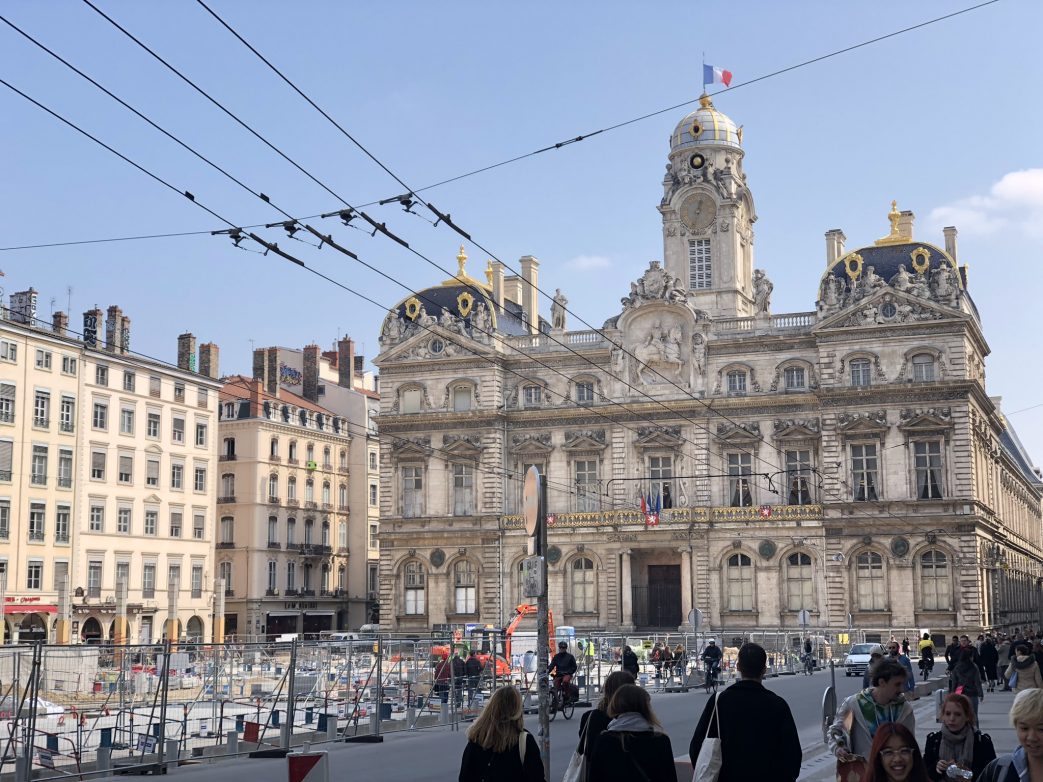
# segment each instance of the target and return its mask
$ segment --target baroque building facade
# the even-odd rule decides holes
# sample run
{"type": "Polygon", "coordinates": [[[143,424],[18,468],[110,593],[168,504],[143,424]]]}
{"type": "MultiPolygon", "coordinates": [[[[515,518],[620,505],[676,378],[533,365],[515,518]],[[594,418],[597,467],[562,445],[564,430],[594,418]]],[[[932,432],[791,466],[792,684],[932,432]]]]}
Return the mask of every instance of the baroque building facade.
{"type": "Polygon", "coordinates": [[[798,629],[801,617],[817,628],[926,628],[937,633],[1040,623],[1042,479],[984,383],[988,345],[957,254],[956,229],[946,227],[941,245],[914,237],[914,215],[891,206],[886,236],[851,252],[840,229],[826,232],[826,268],[815,291],[815,310],[780,315],[771,312],[772,283],[753,261],[755,207],[743,165],[742,130],[705,97],[672,133],[662,203],[664,262],[652,261],[601,329],[568,330],[565,296],[556,292],[549,322],[538,315],[539,261],[526,255],[518,277],[491,262],[482,281],[468,275],[462,248],[458,275],[402,301],[384,319],[380,338],[382,467],[380,572],[381,624],[387,631],[416,632],[441,624],[504,624],[522,601],[520,567],[527,548],[519,508],[523,473],[535,464],[548,482],[550,606],[557,622],[582,629],[679,628],[694,607],[710,629],[798,629]]]}

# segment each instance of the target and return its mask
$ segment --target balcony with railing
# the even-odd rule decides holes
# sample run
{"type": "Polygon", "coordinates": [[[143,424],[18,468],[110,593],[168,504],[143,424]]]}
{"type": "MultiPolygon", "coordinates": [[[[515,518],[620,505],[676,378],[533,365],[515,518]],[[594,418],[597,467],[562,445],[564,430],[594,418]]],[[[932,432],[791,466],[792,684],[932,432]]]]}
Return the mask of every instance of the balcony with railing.
{"type": "Polygon", "coordinates": [[[817,314],[813,312],[803,312],[799,313],[789,313],[764,317],[751,317],[727,318],[713,321],[713,331],[717,333],[742,333],[746,332],[781,333],[807,332],[817,321],[817,314]]]}
{"type": "Polygon", "coordinates": [[[272,505],[276,505],[276,506],[280,505],[280,498],[276,495],[269,495],[267,500],[267,504],[272,505]]]}
{"type": "Polygon", "coordinates": [[[57,480],[57,484],[59,488],[72,488],[72,478],[67,476],[59,476],[57,480]]]}
{"type": "Polygon", "coordinates": [[[49,428],[50,423],[49,418],[44,417],[40,417],[34,416],[32,424],[34,428],[38,428],[45,429],[49,428]]]}
{"type": "Polygon", "coordinates": [[[219,455],[219,462],[237,461],[237,455],[233,453],[227,453],[219,455]]]}
{"type": "Polygon", "coordinates": [[[298,507],[301,503],[295,498],[290,498],[286,500],[286,505],[290,507],[298,507]]]}
{"type": "MultiPolygon", "coordinates": [[[[738,523],[742,524],[805,521],[820,521],[824,518],[822,504],[807,504],[803,505],[767,505],[740,507],[721,506],[662,509],[655,528],[685,529],[690,525],[738,523]]],[[[623,510],[555,513],[551,510],[553,521],[549,524],[555,528],[612,527],[646,529],[646,515],[638,509],[623,510]]],[[[503,518],[506,529],[519,529],[524,527],[522,515],[510,515],[503,518]]]]}
{"type": "Polygon", "coordinates": [[[45,539],[45,533],[41,530],[29,530],[28,535],[28,540],[31,542],[43,542],[45,539]]]}
{"type": "Polygon", "coordinates": [[[281,549],[281,545],[278,541],[270,540],[267,543],[267,549],[281,549]]]}
{"type": "Polygon", "coordinates": [[[0,422],[7,423],[14,423],[15,419],[15,413],[11,410],[2,410],[0,413],[0,422]]]}
{"type": "Polygon", "coordinates": [[[61,421],[59,427],[60,431],[64,433],[73,433],[75,430],[74,422],[70,421],[61,421]]]}
{"type": "Polygon", "coordinates": [[[279,596],[279,589],[267,589],[265,592],[265,596],[270,597],[279,596]]]}
{"type": "Polygon", "coordinates": [[[546,334],[524,335],[506,338],[510,345],[530,351],[543,351],[566,350],[566,345],[573,348],[580,347],[599,347],[608,344],[602,334],[595,330],[582,330],[562,334],[552,337],[546,334]]]}
{"type": "Polygon", "coordinates": [[[314,501],[305,501],[304,506],[307,509],[313,509],[313,510],[318,508],[318,504],[314,501]]]}
{"type": "Polygon", "coordinates": [[[231,504],[236,502],[236,495],[227,495],[225,496],[220,496],[216,499],[218,504],[231,504]]]}
{"type": "Polygon", "coordinates": [[[217,549],[231,549],[235,548],[235,542],[230,540],[228,541],[221,541],[217,543],[217,549]]]}

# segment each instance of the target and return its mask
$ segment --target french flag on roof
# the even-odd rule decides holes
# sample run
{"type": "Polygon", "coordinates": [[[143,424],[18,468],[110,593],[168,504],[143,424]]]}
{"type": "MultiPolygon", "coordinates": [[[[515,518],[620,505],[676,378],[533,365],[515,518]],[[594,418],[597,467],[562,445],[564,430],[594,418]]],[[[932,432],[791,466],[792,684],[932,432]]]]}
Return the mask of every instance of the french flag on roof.
{"type": "Polygon", "coordinates": [[[729,88],[733,76],[732,72],[715,66],[703,64],[703,85],[722,84],[729,88]]]}

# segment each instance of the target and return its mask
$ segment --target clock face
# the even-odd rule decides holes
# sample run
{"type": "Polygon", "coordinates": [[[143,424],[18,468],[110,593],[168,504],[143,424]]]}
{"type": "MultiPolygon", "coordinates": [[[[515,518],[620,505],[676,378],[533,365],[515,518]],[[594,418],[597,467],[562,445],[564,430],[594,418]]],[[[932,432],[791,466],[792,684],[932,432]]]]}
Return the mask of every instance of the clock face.
{"type": "Polygon", "coordinates": [[[687,227],[694,232],[703,231],[709,227],[716,215],[716,205],[714,201],[709,195],[702,193],[697,193],[686,198],[680,207],[680,216],[687,227]]]}

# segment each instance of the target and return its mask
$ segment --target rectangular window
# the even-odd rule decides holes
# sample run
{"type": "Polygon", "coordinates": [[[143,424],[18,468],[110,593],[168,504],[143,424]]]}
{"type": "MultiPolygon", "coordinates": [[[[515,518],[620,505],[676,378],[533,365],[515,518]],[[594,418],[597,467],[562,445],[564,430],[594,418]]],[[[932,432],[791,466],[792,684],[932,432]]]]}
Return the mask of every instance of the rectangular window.
{"type": "Polygon", "coordinates": [[[296,568],[294,562],[288,562],[286,570],[286,588],[289,593],[296,590],[295,582],[296,568]]]}
{"type": "Polygon", "coordinates": [[[54,591],[60,591],[67,590],[69,586],[68,575],[69,577],[69,563],[66,561],[56,560],[53,565],[54,569],[53,586],[54,591]]]}
{"type": "Polygon", "coordinates": [[[149,381],[149,392],[150,396],[158,398],[161,396],[161,378],[157,376],[150,376],[149,381]]]}
{"type": "Polygon", "coordinates": [[[526,406],[537,406],[541,404],[542,400],[542,387],[537,385],[528,385],[523,390],[523,404],[526,406]]]}
{"type": "MultiPolygon", "coordinates": [[[[377,456],[376,452],[370,451],[368,456],[369,460],[369,470],[376,470],[378,467],[377,460],[377,456]]],[[[346,467],[346,463],[342,461],[341,468],[346,467]]],[[[343,460],[343,453],[342,458],[343,460]]]]}
{"type": "Polygon", "coordinates": [[[146,466],[146,486],[151,487],[158,487],[159,483],[160,463],[158,460],[148,460],[146,466]]]}
{"type": "Polygon", "coordinates": [[[157,510],[146,510],[144,516],[144,535],[149,536],[156,536],[158,527],[158,516],[159,514],[157,510]]]}
{"type": "Polygon", "coordinates": [[[649,474],[651,481],[649,496],[654,506],[657,497],[659,497],[662,508],[672,508],[673,487],[672,456],[650,456],[649,461],[649,474]]]}
{"type": "Polygon", "coordinates": [[[158,439],[160,435],[161,418],[159,412],[147,412],[146,436],[149,438],[158,439]]]}
{"type": "Polygon", "coordinates": [[[124,370],[123,375],[123,390],[131,392],[135,390],[136,379],[134,371],[124,370]]]}
{"type": "MultiPolygon", "coordinates": [[[[203,577],[203,569],[202,565],[192,565],[191,574],[191,598],[198,599],[202,597],[203,577]]],[[[226,584],[226,590],[231,585],[226,584]]]]}
{"type": "Polygon", "coordinates": [[[38,369],[50,371],[52,367],[52,355],[51,351],[40,349],[36,349],[35,367],[38,369]]]}
{"type": "Polygon", "coordinates": [[[182,534],[183,512],[179,511],[171,511],[170,516],[170,525],[169,527],[170,537],[175,538],[180,538],[182,534]]]}
{"type": "Polygon", "coordinates": [[[348,548],[348,526],[346,522],[340,522],[338,525],[338,545],[339,549],[344,550],[348,548]]]}
{"type": "Polygon", "coordinates": [[[68,543],[70,539],[71,507],[67,505],[56,505],[55,528],[55,541],[58,543],[68,543]]]}
{"type": "Polygon", "coordinates": [[[50,393],[46,391],[37,390],[34,395],[33,426],[39,428],[49,428],[50,408],[50,393]]]}
{"type": "Polygon", "coordinates": [[[871,362],[867,359],[855,359],[850,362],[850,369],[851,385],[857,387],[868,387],[871,383],[871,362]]]}
{"type": "Polygon", "coordinates": [[[167,589],[177,592],[180,591],[181,579],[181,566],[178,564],[172,564],[168,566],[167,589]]]}
{"type": "Polygon", "coordinates": [[[201,446],[205,447],[207,444],[207,440],[208,428],[206,423],[196,423],[196,429],[195,442],[196,446],[201,446]]]}
{"type": "Polygon", "coordinates": [[[34,502],[30,504],[28,534],[28,541],[43,541],[45,538],[46,508],[44,503],[34,502]]]}
{"type": "Polygon", "coordinates": [[[576,509],[581,512],[593,512],[599,509],[598,465],[596,460],[576,460],[574,464],[574,475],[576,491],[576,509]]]}
{"type": "Polygon", "coordinates": [[[146,599],[154,599],[155,595],[156,575],[156,564],[151,562],[143,563],[142,576],[142,597],[146,599]]]}
{"type": "Polygon", "coordinates": [[[729,453],[727,457],[729,502],[732,507],[749,507],[753,505],[751,485],[752,463],[752,455],[748,453],[729,453]]]}
{"type": "Polygon", "coordinates": [[[941,441],[914,442],[914,459],[917,499],[939,499],[943,498],[942,483],[941,441]]]}
{"type": "Polygon", "coordinates": [[[576,392],[576,403],[590,403],[594,401],[594,383],[586,381],[582,381],[577,383],[575,388],[576,392]]]}
{"type": "Polygon", "coordinates": [[[208,404],[208,389],[201,387],[197,389],[197,406],[205,408],[208,404]]]}
{"type": "Polygon", "coordinates": [[[17,362],[17,351],[18,347],[17,343],[5,340],[0,340],[0,360],[7,361],[13,363],[17,362]]]}
{"type": "Polygon", "coordinates": [[[93,428],[101,430],[107,430],[108,411],[108,407],[107,403],[101,402],[96,402],[93,404],[92,423],[93,428]]]}
{"type": "Polygon", "coordinates": [[[466,387],[455,387],[453,390],[453,411],[469,411],[471,407],[472,396],[470,388],[466,387]]]}
{"type": "Polygon", "coordinates": [[[472,515],[475,509],[474,494],[474,471],[471,465],[455,463],[452,466],[453,490],[453,515],[472,515]]]}
{"type": "Polygon", "coordinates": [[[732,371],[727,374],[727,389],[729,394],[745,394],[747,391],[747,374],[743,371],[732,371]]]}
{"type": "Polygon", "coordinates": [[[205,533],[205,516],[201,514],[195,514],[193,521],[193,539],[200,540],[204,539],[205,533]]]}
{"type": "Polygon", "coordinates": [[[129,590],[130,582],[130,563],[126,561],[116,562],[115,577],[115,584],[118,590],[121,585],[129,590]]]}
{"type": "Polygon", "coordinates": [[[689,240],[689,263],[690,279],[689,290],[708,289],[712,287],[712,268],[710,239],[689,240]]]}
{"type": "Polygon", "coordinates": [[[184,383],[179,381],[175,381],[174,386],[174,402],[184,402],[185,396],[185,387],[184,383]]]}
{"type": "Polygon", "coordinates": [[[100,364],[96,366],[96,375],[95,384],[102,386],[108,386],[108,366],[100,364]]]}
{"type": "Polygon", "coordinates": [[[421,391],[418,389],[409,389],[401,392],[401,399],[400,412],[406,414],[420,412],[421,402],[421,391]]]}
{"type": "Polygon", "coordinates": [[[93,598],[100,598],[102,585],[102,561],[93,560],[88,562],[87,587],[87,596],[93,598]]]}
{"type": "Polygon", "coordinates": [[[133,480],[133,457],[130,455],[119,455],[118,483],[131,484],[133,480]]]}
{"type": "Polygon", "coordinates": [[[183,482],[184,464],[174,463],[171,466],[171,489],[180,490],[183,488],[183,482]]]}
{"type": "Polygon", "coordinates": [[[104,532],[104,505],[91,505],[89,509],[89,531],[99,533],[104,532]]]}
{"type": "Polygon", "coordinates": [[[0,540],[9,540],[10,536],[10,520],[11,508],[9,499],[0,500],[0,540]]]}
{"type": "Polygon", "coordinates": [[[855,501],[874,501],[878,499],[878,457],[876,444],[860,444],[851,446],[851,453],[854,496],[855,501]]]}
{"type": "Polygon", "coordinates": [[[75,399],[67,396],[62,396],[60,402],[59,427],[61,432],[72,433],[75,428],[75,399]]]}
{"type": "Polygon", "coordinates": [[[6,482],[10,482],[12,478],[13,446],[13,441],[9,440],[0,440],[0,481],[6,482]]]}
{"type": "Polygon", "coordinates": [[[402,466],[402,517],[417,517],[423,515],[423,466],[402,466]]]}
{"type": "Polygon", "coordinates": [[[58,470],[58,484],[59,488],[71,488],[73,476],[73,452],[69,449],[60,449],[59,453],[58,470]]]}
{"type": "Polygon", "coordinates": [[[106,469],[106,455],[105,451],[92,451],[91,456],[91,479],[96,480],[104,480],[106,469]]]}
{"type": "Polygon", "coordinates": [[[77,369],[77,360],[75,357],[62,355],[62,373],[69,375],[76,375],[77,369]]]}
{"type": "Polygon", "coordinates": [[[129,507],[119,507],[117,511],[117,533],[125,535],[130,534],[131,530],[132,514],[132,509],[129,507]]]}
{"type": "Polygon", "coordinates": [[[41,590],[43,581],[43,561],[29,561],[27,568],[26,588],[29,590],[41,590]]]}
{"type": "Polygon", "coordinates": [[[9,383],[0,383],[0,422],[9,423],[13,423],[15,419],[16,386],[9,383]]]}
{"type": "Polygon", "coordinates": [[[270,516],[268,519],[268,529],[267,540],[270,547],[273,544],[278,544],[278,519],[274,516],[270,516]]]}
{"type": "Polygon", "coordinates": [[[33,445],[32,450],[30,484],[42,486],[47,484],[48,454],[48,447],[45,445],[33,445]]]}
{"type": "Polygon", "coordinates": [[[369,506],[376,506],[378,502],[378,486],[375,484],[369,484],[369,506]]]}
{"type": "Polygon", "coordinates": [[[811,471],[811,465],[810,450],[789,450],[785,451],[787,484],[789,492],[788,497],[788,505],[804,505],[812,502],[810,489],[811,471]]]}
{"type": "Polygon", "coordinates": [[[786,390],[802,390],[806,389],[806,373],[804,367],[787,367],[784,371],[784,382],[786,390]]]}
{"type": "Polygon", "coordinates": [[[267,592],[274,594],[277,589],[277,563],[274,561],[269,561],[267,567],[267,592]]]}
{"type": "Polygon", "coordinates": [[[120,433],[132,435],[134,432],[134,410],[131,408],[122,408],[120,416],[120,433]]]}
{"type": "Polygon", "coordinates": [[[194,480],[193,487],[195,492],[206,492],[207,476],[207,467],[194,467],[194,480]]]}
{"type": "Polygon", "coordinates": [[[172,420],[172,441],[175,443],[184,443],[185,429],[185,420],[182,418],[174,417],[172,420]]]}

